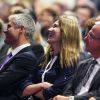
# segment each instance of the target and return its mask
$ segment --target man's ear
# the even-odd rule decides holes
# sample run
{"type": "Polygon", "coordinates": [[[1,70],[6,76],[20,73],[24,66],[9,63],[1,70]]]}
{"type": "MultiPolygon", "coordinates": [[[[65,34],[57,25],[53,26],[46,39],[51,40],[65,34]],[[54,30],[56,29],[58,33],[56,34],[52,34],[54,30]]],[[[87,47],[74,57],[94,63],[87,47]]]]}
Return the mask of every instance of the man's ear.
{"type": "Polygon", "coordinates": [[[22,34],[23,30],[24,32],[25,30],[24,26],[20,26],[20,31],[22,34]]]}
{"type": "Polygon", "coordinates": [[[20,26],[20,27],[23,31],[24,27],[24,26],[20,26]]]}

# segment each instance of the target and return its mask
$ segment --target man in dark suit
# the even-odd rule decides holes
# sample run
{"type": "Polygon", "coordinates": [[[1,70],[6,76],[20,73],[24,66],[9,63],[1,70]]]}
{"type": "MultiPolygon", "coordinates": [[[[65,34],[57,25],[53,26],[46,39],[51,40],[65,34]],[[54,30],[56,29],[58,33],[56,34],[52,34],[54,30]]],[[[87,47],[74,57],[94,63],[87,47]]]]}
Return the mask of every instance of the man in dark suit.
{"type": "Polygon", "coordinates": [[[8,59],[8,55],[2,63],[0,67],[0,100],[18,100],[22,99],[17,95],[17,89],[21,82],[26,79],[27,76],[31,73],[35,73],[37,64],[37,59],[34,53],[34,49],[32,49],[32,47],[30,43],[32,39],[34,30],[35,30],[35,25],[33,20],[30,15],[26,14],[14,14],[9,16],[9,22],[7,26],[7,30],[5,32],[4,30],[5,36],[5,43],[9,44],[13,49],[8,59]]]}
{"type": "Polygon", "coordinates": [[[53,100],[87,100],[91,97],[100,97],[100,22],[96,23],[95,24],[89,32],[85,38],[86,46],[87,49],[92,55],[94,57],[87,60],[83,61],[79,64],[79,67],[74,77],[73,83],[72,81],[69,85],[68,84],[65,88],[63,94],[64,96],[59,95],[53,98],[53,100]]]}
{"type": "MultiPolygon", "coordinates": [[[[11,46],[5,43],[4,43],[3,29],[3,25],[1,21],[0,23],[0,42],[1,42],[3,42],[3,45],[2,44],[2,43],[1,43],[0,48],[0,65],[1,63],[2,62],[5,55],[9,53],[10,50],[11,52],[12,48],[10,47],[11,46]],[[3,41],[1,41],[1,40],[2,40],[3,41]]],[[[34,51],[35,54],[38,59],[39,60],[42,56],[44,54],[44,50],[42,45],[38,43],[35,42],[33,38],[32,40],[31,43],[32,47],[31,45],[33,51],[34,51]]],[[[31,14],[31,11],[27,9],[22,9],[24,10],[17,10],[13,13],[15,14],[19,14],[24,13],[31,15],[31,17],[32,17],[35,22],[37,21],[36,18],[35,14],[33,17],[31,14]]],[[[33,36],[34,38],[34,35],[33,36]]]]}

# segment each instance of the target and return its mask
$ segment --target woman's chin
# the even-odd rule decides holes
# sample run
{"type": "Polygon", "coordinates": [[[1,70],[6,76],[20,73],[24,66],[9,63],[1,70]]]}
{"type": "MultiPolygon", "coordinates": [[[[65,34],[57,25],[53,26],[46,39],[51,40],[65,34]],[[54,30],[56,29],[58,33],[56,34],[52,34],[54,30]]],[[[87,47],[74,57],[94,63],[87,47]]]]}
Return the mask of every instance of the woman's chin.
{"type": "Polygon", "coordinates": [[[48,39],[47,42],[49,43],[53,43],[53,40],[52,39],[48,39]]]}

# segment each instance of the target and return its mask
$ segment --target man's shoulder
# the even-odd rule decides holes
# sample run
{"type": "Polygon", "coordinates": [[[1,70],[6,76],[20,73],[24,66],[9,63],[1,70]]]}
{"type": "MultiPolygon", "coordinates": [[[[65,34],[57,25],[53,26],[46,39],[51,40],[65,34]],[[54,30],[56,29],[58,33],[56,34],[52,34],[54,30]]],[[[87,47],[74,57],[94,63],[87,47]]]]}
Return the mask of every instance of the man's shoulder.
{"type": "Polygon", "coordinates": [[[33,43],[35,44],[31,44],[31,48],[35,53],[42,52],[44,53],[44,49],[42,45],[41,44],[33,43]]]}
{"type": "Polygon", "coordinates": [[[44,49],[42,45],[40,44],[32,44],[31,47],[32,52],[33,51],[36,56],[38,60],[42,58],[44,54],[44,49]]]}
{"type": "Polygon", "coordinates": [[[81,61],[78,63],[78,68],[77,66],[78,70],[83,69],[86,67],[87,67],[88,64],[91,63],[91,62],[93,58],[91,57],[92,58],[85,59],[81,61]]]}
{"type": "Polygon", "coordinates": [[[79,62],[79,64],[84,64],[88,63],[92,61],[93,57],[89,57],[91,58],[85,59],[79,62]]]}
{"type": "Polygon", "coordinates": [[[14,56],[17,57],[29,58],[31,57],[32,58],[36,58],[36,57],[33,51],[31,50],[23,52],[17,54],[17,55],[14,56]]]}
{"type": "Polygon", "coordinates": [[[34,59],[32,60],[36,59],[36,57],[34,53],[31,48],[31,46],[27,46],[29,47],[26,47],[16,54],[13,58],[17,58],[21,59],[19,58],[28,59],[34,59]]]}

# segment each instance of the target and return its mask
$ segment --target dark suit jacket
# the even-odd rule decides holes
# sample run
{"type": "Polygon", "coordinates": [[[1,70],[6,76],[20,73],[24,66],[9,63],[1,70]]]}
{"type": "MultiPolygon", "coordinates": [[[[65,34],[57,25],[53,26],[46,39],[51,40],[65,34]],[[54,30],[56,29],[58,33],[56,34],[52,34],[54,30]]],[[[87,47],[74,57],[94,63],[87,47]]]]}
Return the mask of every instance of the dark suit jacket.
{"type": "Polygon", "coordinates": [[[96,96],[100,96],[100,70],[96,73],[95,77],[94,77],[89,89],[89,92],[82,95],[77,96],[75,93],[75,91],[77,87],[78,86],[80,81],[82,80],[90,66],[92,59],[91,57],[90,59],[83,61],[79,64],[79,67],[74,77],[74,78],[73,82],[68,85],[67,84],[64,90],[63,95],[67,95],[66,96],[70,95],[74,95],[75,99],[76,100],[87,100],[90,98],[88,97],[96,96]]]}
{"type": "MultiPolygon", "coordinates": [[[[75,73],[76,65],[76,64],[72,66],[61,68],[60,60],[59,55],[57,59],[50,70],[46,73],[44,81],[47,82],[52,83],[53,85],[53,86],[46,89],[43,89],[43,95],[45,99],[46,100],[48,100],[53,97],[57,95],[57,94],[61,94],[63,89],[64,89],[64,86],[70,82],[73,78],[73,74],[75,73]]],[[[21,91],[23,91],[25,88],[26,87],[31,84],[35,83],[36,84],[41,82],[41,77],[45,69],[45,66],[43,69],[42,66],[40,66],[39,68],[38,66],[38,70],[35,75],[34,75],[30,78],[29,78],[23,82],[23,84],[19,87],[21,87],[21,91]]],[[[33,96],[34,100],[40,100],[40,99],[34,96],[34,93],[33,96]]],[[[49,57],[48,62],[50,61],[51,57],[50,55],[50,59],[49,57]]],[[[44,60],[42,58],[42,61],[40,63],[44,60]]]]}
{"type": "Polygon", "coordinates": [[[40,44],[39,44],[32,42],[31,47],[32,50],[35,54],[38,60],[39,60],[43,57],[44,53],[44,50],[42,45],[40,44]]]}
{"type": "Polygon", "coordinates": [[[22,81],[31,73],[34,73],[36,71],[37,61],[37,60],[34,53],[33,52],[30,46],[27,47],[22,50],[11,59],[8,61],[0,72],[0,100],[20,100],[20,98],[16,95],[17,89],[19,85],[21,82],[22,81]]]}
{"type": "MultiPolygon", "coordinates": [[[[38,59],[38,60],[43,56],[44,52],[43,46],[34,42],[35,41],[32,41],[31,46],[32,51],[33,51],[38,59]]],[[[4,44],[2,48],[0,50],[0,65],[2,63],[10,47],[9,45],[5,44],[4,44]]]]}
{"type": "Polygon", "coordinates": [[[4,44],[0,50],[0,64],[1,64],[3,60],[3,55],[4,57],[7,53],[10,46],[6,44],[4,44]]]}

